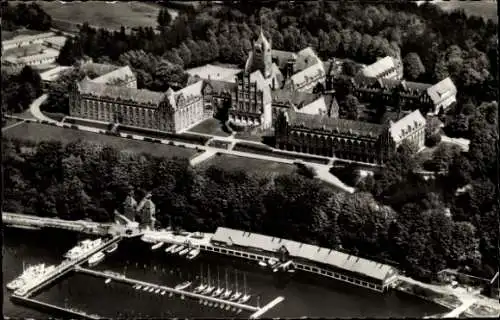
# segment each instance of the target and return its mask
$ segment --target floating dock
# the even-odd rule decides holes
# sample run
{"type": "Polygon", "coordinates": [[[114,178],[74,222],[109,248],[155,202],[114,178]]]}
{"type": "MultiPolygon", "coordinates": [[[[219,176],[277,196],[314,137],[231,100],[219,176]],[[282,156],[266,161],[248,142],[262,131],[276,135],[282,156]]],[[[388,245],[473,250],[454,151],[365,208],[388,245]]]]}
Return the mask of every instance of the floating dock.
{"type": "Polygon", "coordinates": [[[265,313],[271,309],[275,306],[280,303],[285,299],[283,296],[279,296],[263,307],[259,309],[253,314],[250,317],[250,319],[257,319],[265,313]]]}
{"type": "Polygon", "coordinates": [[[228,306],[252,312],[254,317],[255,318],[259,317],[277,304],[283,301],[285,297],[278,297],[262,308],[232,301],[229,301],[210,296],[199,294],[192,292],[159,285],[129,278],[122,276],[112,275],[78,266],[76,266],[75,271],[84,273],[98,277],[107,278],[111,278],[116,281],[119,281],[133,285],[139,285],[162,290],[170,293],[188,297],[199,300],[203,300],[228,306]]]}

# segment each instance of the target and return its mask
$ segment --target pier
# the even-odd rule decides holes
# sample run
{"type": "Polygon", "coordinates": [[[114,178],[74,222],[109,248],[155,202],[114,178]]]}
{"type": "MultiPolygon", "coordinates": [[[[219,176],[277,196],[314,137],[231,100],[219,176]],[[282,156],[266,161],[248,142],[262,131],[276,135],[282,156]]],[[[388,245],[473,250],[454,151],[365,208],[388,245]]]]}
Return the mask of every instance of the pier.
{"type": "Polygon", "coordinates": [[[26,287],[24,287],[15,291],[12,297],[15,298],[17,297],[26,298],[30,296],[44,287],[54,281],[71,271],[76,267],[89,259],[93,255],[99,252],[108,248],[112,245],[116,243],[121,240],[121,237],[117,236],[108,241],[87,252],[77,259],[70,261],[66,261],[62,263],[51,272],[46,275],[36,282],[26,287]]]}
{"type": "Polygon", "coordinates": [[[442,318],[457,318],[471,306],[474,304],[475,300],[469,300],[462,303],[462,304],[448,313],[442,316],[442,318]]]}
{"type": "Polygon", "coordinates": [[[99,277],[105,278],[109,278],[115,281],[119,281],[133,285],[138,285],[145,286],[167,291],[167,292],[200,300],[204,300],[215,303],[227,305],[235,308],[244,310],[252,312],[256,312],[260,310],[260,308],[254,306],[243,304],[237,302],[224,300],[210,296],[205,295],[183,290],[180,290],[166,286],[163,286],[134,279],[128,278],[124,276],[120,276],[106,273],[85,268],[78,266],[74,269],[76,271],[99,277]]]}
{"type": "Polygon", "coordinates": [[[261,316],[266,312],[273,308],[275,306],[280,303],[285,299],[283,296],[279,296],[263,307],[258,310],[253,314],[250,317],[250,319],[257,319],[261,316]]]}

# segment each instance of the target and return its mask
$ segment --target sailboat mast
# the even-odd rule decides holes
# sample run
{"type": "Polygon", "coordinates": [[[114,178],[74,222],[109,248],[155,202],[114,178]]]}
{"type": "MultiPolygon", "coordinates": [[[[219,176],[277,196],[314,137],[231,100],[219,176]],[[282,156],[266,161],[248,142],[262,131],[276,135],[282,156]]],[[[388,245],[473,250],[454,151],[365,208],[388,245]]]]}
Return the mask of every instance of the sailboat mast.
{"type": "Polygon", "coordinates": [[[244,291],[245,297],[247,295],[246,280],[246,273],[244,273],[244,291]]]}
{"type": "Polygon", "coordinates": [[[238,290],[238,286],[237,275],[237,269],[235,272],[235,277],[236,285],[235,283],[236,292],[237,294],[238,290]]]}

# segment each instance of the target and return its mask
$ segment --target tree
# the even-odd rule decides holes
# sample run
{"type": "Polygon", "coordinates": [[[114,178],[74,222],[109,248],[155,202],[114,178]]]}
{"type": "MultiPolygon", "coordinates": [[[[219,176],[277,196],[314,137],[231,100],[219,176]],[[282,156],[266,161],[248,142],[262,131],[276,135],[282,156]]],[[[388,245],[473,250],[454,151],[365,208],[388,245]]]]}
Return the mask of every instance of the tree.
{"type": "Polygon", "coordinates": [[[183,42],[179,48],[179,54],[182,59],[184,62],[184,66],[188,67],[189,66],[191,65],[193,61],[191,52],[187,46],[186,46],[183,42]]]}
{"type": "Polygon", "coordinates": [[[420,58],[417,53],[413,52],[409,52],[406,56],[403,61],[404,65],[404,69],[407,76],[410,80],[415,80],[419,78],[419,76],[425,73],[425,68],[420,58]]]}
{"type": "Polygon", "coordinates": [[[356,97],[352,95],[348,95],[346,98],[342,108],[340,108],[340,114],[341,114],[343,118],[351,120],[357,120],[359,116],[359,112],[358,109],[360,105],[359,101],[356,97]]]}
{"type": "Polygon", "coordinates": [[[171,14],[167,8],[161,8],[158,15],[157,20],[158,24],[162,27],[164,27],[169,26],[172,20],[171,14]]]}

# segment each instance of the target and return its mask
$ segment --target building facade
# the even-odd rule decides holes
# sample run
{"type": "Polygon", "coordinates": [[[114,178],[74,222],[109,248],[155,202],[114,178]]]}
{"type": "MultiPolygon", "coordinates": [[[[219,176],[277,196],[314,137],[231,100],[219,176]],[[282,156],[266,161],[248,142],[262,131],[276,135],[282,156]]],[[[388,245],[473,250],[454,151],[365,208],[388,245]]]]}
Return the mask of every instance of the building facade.
{"type": "Polygon", "coordinates": [[[172,132],[179,132],[197,123],[213,116],[213,112],[205,109],[203,93],[203,80],[199,81],[176,92],[170,89],[164,93],[140,89],[136,89],[136,78],[127,66],[92,80],[87,77],[80,82],[75,84],[70,95],[70,116],[106,122],[112,122],[130,126],[172,132]]]}
{"type": "Polygon", "coordinates": [[[258,126],[264,129],[269,129],[272,125],[272,110],[271,89],[266,83],[260,71],[260,69],[250,74],[243,72],[236,77],[236,81],[237,85],[231,94],[231,107],[229,110],[229,120],[236,124],[246,126],[258,126]]]}
{"type": "Polygon", "coordinates": [[[318,115],[312,115],[291,111],[280,115],[276,123],[275,133],[276,143],[275,147],[280,149],[348,160],[383,165],[404,140],[414,142],[418,150],[423,147],[425,132],[425,119],[418,110],[389,125],[381,125],[343,119],[339,119],[318,115]]]}
{"type": "Polygon", "coordinates": [[[398,80],[402,79],[403,75],[403,66],[401,60],[390,56],[387,56],[378,60],[374,63],[365,67],[361,70],[361,74],[366,77],[373,77],[381,79],[391,79],[398,80]]]}

